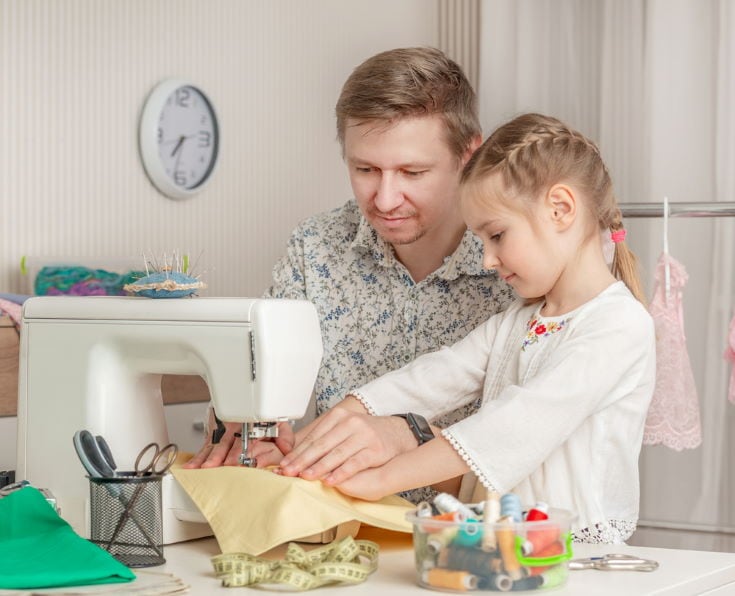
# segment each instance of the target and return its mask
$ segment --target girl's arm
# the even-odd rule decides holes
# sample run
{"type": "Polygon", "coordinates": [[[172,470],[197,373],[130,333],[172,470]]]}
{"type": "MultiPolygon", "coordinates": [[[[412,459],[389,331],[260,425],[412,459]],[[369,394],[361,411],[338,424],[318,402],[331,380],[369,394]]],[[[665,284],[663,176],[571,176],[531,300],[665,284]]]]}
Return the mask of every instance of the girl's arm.
{"type": "MultiPolygon", "coordinates": [[[[385,496],[406,490],[438,483],[467,473],[470,469],[463,459],[444,437],[439,436],[415,449],[398,455],[380,467],[368,469],[358,473],[335,487],[347,495],[368,500],[377,500],[385,496]]],[[[330,485],[328,476],[324,482],[330,485]]]]}

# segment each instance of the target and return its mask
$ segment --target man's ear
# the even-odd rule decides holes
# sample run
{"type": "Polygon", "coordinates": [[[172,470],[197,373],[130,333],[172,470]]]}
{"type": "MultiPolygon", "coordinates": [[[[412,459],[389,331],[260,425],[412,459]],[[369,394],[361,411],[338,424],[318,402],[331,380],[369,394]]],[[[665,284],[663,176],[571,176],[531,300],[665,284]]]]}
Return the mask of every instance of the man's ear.
{"type": "Polygon", "coordinates": [[[464,167],[476,150],[481,146],[483,141],[481,135],[475,135],[470,142],[465,152],[462,157],[461,163],[462,167],[464,167]]]}
{"type": "Polygon", "coordinates": [[[552,221],[560,231],[567,229],[576,218],[577,210],[577,203],[576,196],[572,188],[564,184],[554,184],[548,191],[545,198],[545,206],[552,221]]]}

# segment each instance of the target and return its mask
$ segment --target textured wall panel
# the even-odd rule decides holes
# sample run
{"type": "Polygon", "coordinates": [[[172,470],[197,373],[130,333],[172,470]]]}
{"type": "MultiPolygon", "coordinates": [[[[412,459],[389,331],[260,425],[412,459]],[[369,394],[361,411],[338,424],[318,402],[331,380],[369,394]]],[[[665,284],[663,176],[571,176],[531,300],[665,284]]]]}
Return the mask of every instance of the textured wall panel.
{"type": "Polygon", "coordinates": [[[459,64],[463,67],[468,78],[476,90],[479,82],[479,48],[480,0],[438,0],[439,19],[438,46],[459,64]]]}
{"type": "Polygon", "coordinates": [[[333,108],[342,83],[355,66],[370,55],[392,47],[437,44],[438,4],[421,0],[374,0],[364,3],[323,0],[290,1],[188,0],[0,0],[0,112],[2,116],[0,196],[0,292],[22,292],[28,286],[19,273],[20,256],[108,258],[181,251],[197,256],[211,295],[257,295],[268,285],[272,264],[284,251],[289,231],[307,215],[340,204],[352,195],[335,137],[333,108]],[[199,84],[215,104],[222,130],[220,160],[210,184],[196,197],[179,202],[163,197],[149,183],[138,156],[137,129],[144,98],[158,81],[172,76],[199,84]]]}

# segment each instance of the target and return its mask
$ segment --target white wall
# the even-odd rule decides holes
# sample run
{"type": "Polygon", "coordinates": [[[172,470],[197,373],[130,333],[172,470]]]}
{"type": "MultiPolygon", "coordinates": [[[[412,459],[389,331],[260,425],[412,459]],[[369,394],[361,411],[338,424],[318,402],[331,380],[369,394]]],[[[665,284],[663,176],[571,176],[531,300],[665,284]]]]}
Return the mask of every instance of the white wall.
{"type": "MultiPolygon", "coordinates": [[[[358,3],[333,0],[0,0],[0,231],[0,292],[25,292],[29,282],[18,272],[21,256],[111,258],[168,253],[175,249],[201,258],[198,267],[211,295],[258,296],[269,283],[272,264],[284,252],[289,231],[305,216],[342,203],[352,196],[335,134],[334,105],[343,82],[355,66],[374,53],[394,47],[438,44],[438,0],[372,0],[358,3]],[[146,178],[137,147],[138,122],[145,97],[158,81],[171,77],[187,79],[201,86],[216,106],[222,133],[219,164],[209,185],[193,199],[175,202],[158,193],[146,178]]],[[[15,467],[15,418],[0,419],[0,470],[15,467]]],[[[191,416],[187,415],[181,432],[190,433],[191,416]]]]}
{"type": "Polygon", "coordinates": [[[355,2],[329,0],[0,0],[0,164],[0,292],[24,292],[27,285],[18,272],[21,256],[135,257],[177,250],[201,257],[199,266],[210,295],[258,295],[268,285],[272,264],[284,250],[289,230],[307,215],[343,203],[351,194],[335,137],[334,105],[343,81],[360,61],[379,51],[398,46],[437,45],[437,1],[416,0],[355,2]],[[180,202],[165,198],[147,180],[137,149],[137,127],[144,99],[156,82],[169,77],[183,78],[200,85],[214,103],[222,130],[220,161],[211,183],[197,197],[180,202]]]}

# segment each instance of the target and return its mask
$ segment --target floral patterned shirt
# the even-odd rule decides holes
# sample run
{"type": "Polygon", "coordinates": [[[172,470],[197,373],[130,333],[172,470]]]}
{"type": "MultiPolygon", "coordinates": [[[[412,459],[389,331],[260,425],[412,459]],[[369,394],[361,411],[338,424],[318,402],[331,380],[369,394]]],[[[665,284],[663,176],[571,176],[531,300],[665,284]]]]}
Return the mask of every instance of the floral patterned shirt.
{"type": "MultiPolygon", "coordinates": [[[[277,298],[308,299],[316,306],[320,318],[324,353],[321,367],[315,386],[316,411],[318,415],[340,402],[347,393],[388,372],[401,367],[420,355],[454,343],[494,314],[504,309],[513,299],[512,291],[494,272],[482,269],[482,243],[468,230],[455,252],[434,272],[418,283],[414,282],[406,268],[396,259],[392,247],[381,238],[362,216],[355,201],[351,200],[341,207],[309,218],[298,226],[290,237],[286,255],[277,262],[273,271],[273,285],[264,295],[277,298]]],[[[431,422],[438,426],[445,427],[467,416],[477,407],[471,404],[431,422]]]]}

